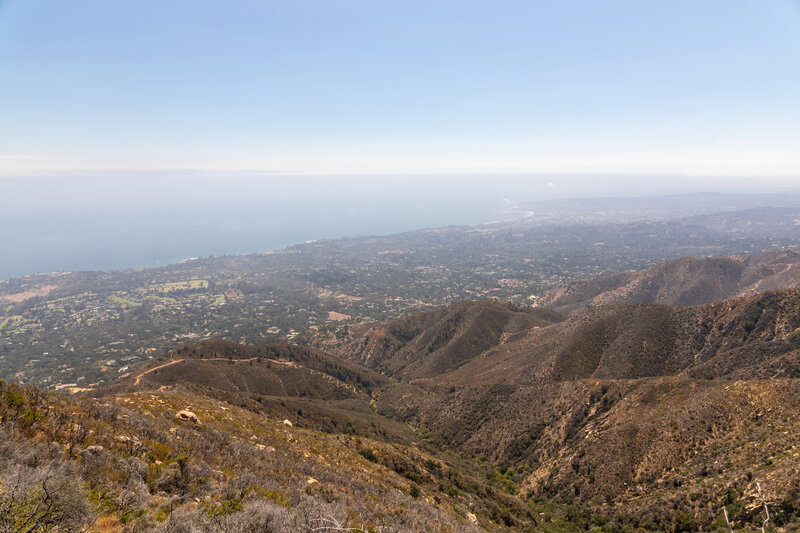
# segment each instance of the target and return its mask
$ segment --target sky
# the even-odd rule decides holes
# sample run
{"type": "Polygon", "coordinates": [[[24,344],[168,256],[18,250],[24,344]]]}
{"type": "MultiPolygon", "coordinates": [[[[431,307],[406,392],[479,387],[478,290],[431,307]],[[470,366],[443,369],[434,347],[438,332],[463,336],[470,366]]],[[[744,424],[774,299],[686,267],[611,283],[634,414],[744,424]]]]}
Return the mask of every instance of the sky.
{"type": "Polygon", "coordinates": [[[288,0],[274,1],[138,0],[132,3],[103,0],[0,0],[0,177],[103,175],[184,172],[260,175],[481,174],[546,174],[703,175],[722,180],[759,178],[763,183],[791,186],[800,181],[800,0],[628,0],[478,1],[288,0]]]}

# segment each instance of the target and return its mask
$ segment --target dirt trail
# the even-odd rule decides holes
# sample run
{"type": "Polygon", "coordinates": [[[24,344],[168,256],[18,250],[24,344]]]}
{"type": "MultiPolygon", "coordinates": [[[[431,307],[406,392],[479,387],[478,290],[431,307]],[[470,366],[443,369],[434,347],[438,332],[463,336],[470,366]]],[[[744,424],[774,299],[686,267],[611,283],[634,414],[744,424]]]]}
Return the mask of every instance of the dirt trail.
{"type": "MultiPolygon", "coordinates": [[[[169,366],[188,360],[186,359],[175,359],[166,364],[156,366],[139,374],[133,384],[135,386],[139,384],[142,380],[142,376],[163,368],[169,366]]],[[[245,363],[249,361],[255,361],[259,357],[252,357],[249,359],[229,359],[226,357],[206,357],[202,359],[188,359],[191,361],[230,361],[234,363],[245,363]]],[[[281,365],[295,366],[293,362],[276,361],[272,359],[267,359],[267,361],[281,365]]]]}
{"type": "Polygon", "coordinates": [[[177,359],[167,363],[154,367],[143,372],[136,377],[134,382],[134,386],[138,386],[143,376],[147,374],[152,372],[177,363],[184,361],[184,359],[177,359]]]}
{"type": "MultiPolygon", "coordinates": [[[[172,360],[166,363],[149,369],[137,375],[134,381],[134,386],[138,386],[143,376],[150,373],[161,369],[187,360],[198,361],[224,361],[237,363],[254,361],[259,359],[272,363],[292,367],[299,367],[295,362],[287,361],[282,361],[261,357],[256,357],[245,359],[230,359],[222,357],[209,358],[189,359],[184,358],[172,360]]],[[[355,388],[328,375],[313,369],[307,368],[309,372],[321,375],[333,382],[336,382],[348,389],[357,392],[355,388]]]]}

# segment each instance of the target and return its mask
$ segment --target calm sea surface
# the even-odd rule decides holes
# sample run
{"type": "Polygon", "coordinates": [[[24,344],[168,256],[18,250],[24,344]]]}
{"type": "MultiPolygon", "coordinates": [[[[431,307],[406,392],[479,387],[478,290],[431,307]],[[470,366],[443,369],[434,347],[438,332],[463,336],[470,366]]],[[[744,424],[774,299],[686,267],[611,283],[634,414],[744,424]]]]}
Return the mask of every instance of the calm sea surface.
{"type": "Polygon", "coordinates": [[[0,279],[54,271],[100,270],[161,266],[187,258],[268,251],[309,240],[355,236],[388,234],[425,228],[484,223],[509,217],[508,207],[524,202],[572,197],[655,194],[705,190],[703,180],[613,178],[609,176],[523,176],[519,175],[475,176],[299,176],[213,175],[188,171],[184,173],[124,173],[83,176],[39,177],[0,177],[0,279]]]}
{"type": "Polygon", "coordinates": [[[195,209],[178,206],[172,209],[134,210],[118,213],[108,211],[73,213],[0,214],[0,280],[29,274],[59,271],[101,270],[161,266],[191,257],[245,253],[273,250],[309,240],[350,236],[388,234],[423,228],[486,222],[508,217],[502,210],[508,205],[500,201],[462,202],[455,206],[443,201],[416,202],[367,199],[357,199],[350,204],[340,199],[333,203],[317,202],[310,204],[247,206],[201,206],[195,209]]]}

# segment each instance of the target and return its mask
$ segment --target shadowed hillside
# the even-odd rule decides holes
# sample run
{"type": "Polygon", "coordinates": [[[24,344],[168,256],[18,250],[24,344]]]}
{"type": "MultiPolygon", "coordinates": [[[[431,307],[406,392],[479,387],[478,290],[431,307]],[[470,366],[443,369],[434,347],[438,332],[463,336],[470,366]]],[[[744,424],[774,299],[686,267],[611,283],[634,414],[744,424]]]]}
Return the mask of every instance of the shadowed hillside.
{"type": "Polygon", "coordinates": [[[387,384],[388,378],[360,366],[315,349],[285,344],[274,344],[262,346],[249,346],[221,340],[209,340],[184,345],[168,354],[165,358],[157,359],[139,370],[135,376],[120,385],[121,388],[138,387],[149,388],[161,385],[171,385],[179,382],[202,384],[231,392],[292,397],[307,397],[321,399],[365,398],[369,396],[369,391],[387,384]]]}
{"type": "Polygon", "coordinates": [[[377,437],[396,442],[411,442],[414,436],[406,427],[377,415],[370,405],[374,395],[390,383],[388,378],[353,363],[314,349],[294,345],[276,344],[261,346],[251,346],[213,339],[184,345],[165,356],[152,361],[138,372],[116,385],[97,391],[98,396],[174,387],[178,386],[277,419],[288,419],[296,424],[322,431],[346,433],[377,437]]]}
{"type": "Polygon", "coordinates": [[[461,302],[447,307],[408,316],[402,319],[385,323],[353,334],[348,342],[327,347],[344,357],[385,373],[407,380],[431,377],[456,369],[487,350],[512,338],[519,337],[528,331],[546,326],[562,319],[558,314],[545,309],[534,309],[496,301],[461,302]]]}

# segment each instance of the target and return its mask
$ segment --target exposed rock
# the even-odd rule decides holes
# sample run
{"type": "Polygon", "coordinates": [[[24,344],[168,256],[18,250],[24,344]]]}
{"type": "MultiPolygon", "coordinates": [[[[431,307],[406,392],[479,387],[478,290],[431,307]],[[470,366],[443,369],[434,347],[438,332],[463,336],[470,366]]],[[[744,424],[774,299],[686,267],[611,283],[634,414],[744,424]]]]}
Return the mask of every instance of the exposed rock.
{"type": "Polygon", "coordinates": [[[139,446],[142,444],[139,440],[123,435],[118,435],[115,439],[116,442],[132,446],[139,446]]]}
{"type": "Polygon", "coordinates": [[[182,410],[176,414],[176,418],[181,419],[179,420],[187,421],[198,424],[200,423],[199,419],[196,414],[190,411],[186,410],[182,410]]]}
{"type": "Polygon", "coordinates": [[[287,419],[284,419],[282,423],[285,426],[292,427],[293,425],[291,421],[287,419]]]}

